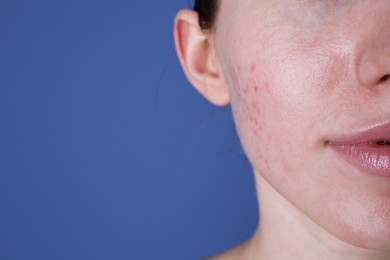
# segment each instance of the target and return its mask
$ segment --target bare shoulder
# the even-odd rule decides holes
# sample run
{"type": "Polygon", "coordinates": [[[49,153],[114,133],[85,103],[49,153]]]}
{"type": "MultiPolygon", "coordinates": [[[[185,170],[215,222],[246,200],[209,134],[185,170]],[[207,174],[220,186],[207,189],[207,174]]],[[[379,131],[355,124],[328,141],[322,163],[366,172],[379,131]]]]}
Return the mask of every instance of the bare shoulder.
{"type": "Polygon", "coordinates": [[[212,256],[208,258],[204,258],[203,260],[230,260],[245,259],[245,255],[248,242],[249,241],[246,241],[236,246],[221,253],[214,256],[212,256]]]}

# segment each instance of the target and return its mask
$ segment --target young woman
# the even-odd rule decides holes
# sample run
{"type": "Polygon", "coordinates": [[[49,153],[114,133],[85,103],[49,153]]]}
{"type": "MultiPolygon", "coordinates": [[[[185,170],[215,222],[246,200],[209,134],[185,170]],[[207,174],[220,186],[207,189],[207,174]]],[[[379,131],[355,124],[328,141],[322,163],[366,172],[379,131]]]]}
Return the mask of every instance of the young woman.
{"type": "Polygon", "coordinates": [[[177,15],[175,23],[175,42],[180,61],[189,80],[202,95],[216,105],[231,105],[239,137],[254,171],[260,207],[260,225],[253,237],[244,243],[214,258],[217,259],[390,259],[390,0],[196,0],[195,10],[182,10],[177,15]]]}

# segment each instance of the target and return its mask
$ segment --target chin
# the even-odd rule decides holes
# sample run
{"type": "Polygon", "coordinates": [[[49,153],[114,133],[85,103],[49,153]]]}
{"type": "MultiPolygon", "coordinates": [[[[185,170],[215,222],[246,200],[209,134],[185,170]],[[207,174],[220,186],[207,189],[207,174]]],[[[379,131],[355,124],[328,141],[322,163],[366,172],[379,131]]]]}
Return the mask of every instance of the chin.
{"type": "MultiPolygon", "coordinates": [[[[354,247],[376,251],[390,252],[390,178],[386,176],[380,176],[353,167],[345,161],[331,155],[330,157],[322,158],[321,163],[317,168],[325,170],[317,173],[317,179],[311,177],[312,183],[316,191],[311,199],[311,203],[307,203],[301,207],[301,210],[328,233],[342,241],[354,247]]],[[[310,172],[315,172],[312,168],[310,172]]]]}
{"type": "Polygon", "coordinates": [[[390,198],[386,197],[381,197],[376,194],[376,196],[361,198],[350,198],[344,201],[344,205],[329,205],[334,211],[328,210],[328,213],[319,215],[318,221],[314,220],[320,226],[334,237],[352,246],[375,251],[390,252],[390,198]]]}
{"type": "Polygon", "coordinates": [[[333,234],[339,239],[352,246],[375,251],[381,251],[390,252],[390,220],[387,218],[386,220],[378,218],[377,219],[367,223],[364,221],[359,225],[348,223],[340,223],[340,227],[336,229],[337,231],[333,234]]]}

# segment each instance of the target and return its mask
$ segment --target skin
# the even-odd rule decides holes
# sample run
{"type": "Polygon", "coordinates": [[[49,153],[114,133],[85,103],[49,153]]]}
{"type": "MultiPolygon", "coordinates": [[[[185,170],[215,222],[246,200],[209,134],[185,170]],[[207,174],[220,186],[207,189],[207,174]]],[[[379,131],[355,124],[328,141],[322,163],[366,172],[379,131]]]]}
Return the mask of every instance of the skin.
{"type": "Polygon", "coordinates": [[[214,259],[390,259],[390,178],[368,174],[359,170],[340,158],[328,144],[333,138],[358,131],[390,120],[390,81],[386,79],[390,71],[390,2],[386,0],[262,0],[248,0],[244,1],[222,0],[214,31],[202,32],[197,25],[196,14],[188,10],[181,11],[176,18],[175,29],[176,47],[184,70],[191,83],[209,100],[218,105],[230,103],[240,139],[254,170],[261,212],[259,228],[251,239],[214,259]]]}

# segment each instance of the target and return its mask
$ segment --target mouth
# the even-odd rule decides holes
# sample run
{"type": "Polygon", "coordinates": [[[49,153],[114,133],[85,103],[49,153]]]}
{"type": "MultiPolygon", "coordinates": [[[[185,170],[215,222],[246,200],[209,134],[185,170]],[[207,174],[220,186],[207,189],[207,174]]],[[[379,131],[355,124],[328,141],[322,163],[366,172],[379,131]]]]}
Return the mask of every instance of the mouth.
{"type": "Polygon", "coordinates": [[[390,177],[390,121],[389,123],[378,125],[364,129],[352,134],[338,136],[327,142],[328,146],[332,148],[343,159],[360,170],[366,173],[390,177]]]}
{"type": "Polygon", "coordinates": [[[377,145],[386,146],[390,145],[390,140],[382,140],[380,141],[379,141],[376,143],[377,145]]]}

